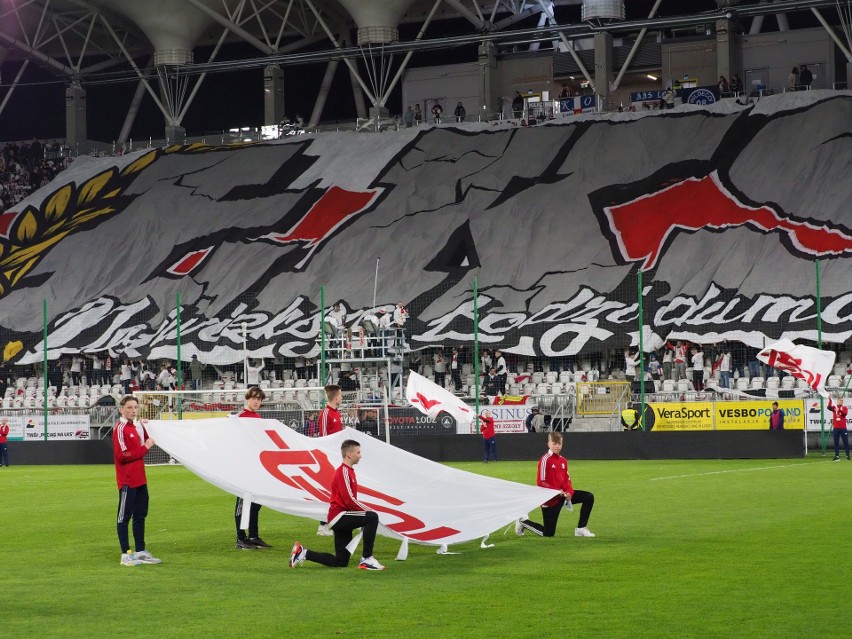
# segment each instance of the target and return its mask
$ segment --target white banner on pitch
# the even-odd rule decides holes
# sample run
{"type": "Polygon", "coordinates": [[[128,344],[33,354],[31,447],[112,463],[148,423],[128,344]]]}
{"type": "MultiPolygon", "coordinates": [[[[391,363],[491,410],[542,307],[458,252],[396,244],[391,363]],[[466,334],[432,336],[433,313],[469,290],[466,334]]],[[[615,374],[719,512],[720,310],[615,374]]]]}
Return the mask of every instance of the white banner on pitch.
{"type": "Polygon", "coordinates": [[[308,438],[274,420],[229,417],[216,419],[148,422],[147,429],[159,446],[197,475],[229,493],[243,497],[251,494],[251,501],[285,513],[318,520],[326,519],[333,472],[341,462],[340,446],[345,439],[353,439],[361,443],[362,461],[356,466],[360,500],[379,514],[382,534],[425,544],[440,545],[455,544],[478,539],[511,523],[556,495],[558,491],[491,478],[454,469],[419,457],[349,428],[328,437],[308,438]]]}

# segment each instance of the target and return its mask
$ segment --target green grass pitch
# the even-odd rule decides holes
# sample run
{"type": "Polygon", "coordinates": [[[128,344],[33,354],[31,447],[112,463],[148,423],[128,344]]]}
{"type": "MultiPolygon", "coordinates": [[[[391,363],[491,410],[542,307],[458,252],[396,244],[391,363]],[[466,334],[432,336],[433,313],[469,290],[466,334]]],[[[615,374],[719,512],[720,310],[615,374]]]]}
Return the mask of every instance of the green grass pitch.
{"type": "MultiPolygon", "coordinates": [[[[412,545],[408,562],[394,562],[399,543],[379,537],[375,555],[389,567],[382,573],[330,569],[308,563],[293,571],[286,564],[294,539],[319,550],[331,549],[332,538],[315,537],[316,523],[263,509],[260,520],[262,536],[276,547],[268,551],[238,551],[233,548],[233,498],[176,466],[149,467],[150,509],[147,546],[165,563],[121,568],[114,527],[117,497],[112,466],[14,467],[0,470],[0,582],[3,595],[0,634],[8,638],[99,637],[392,637],[396,638],[661,637],[842,637],[850,630],[845,611],[849,580],[847,537],[852,529],[852,463],[815,457],[799,460],[573,462],[570,467],[577,487],[594,491],[597,503],[589,526],[598,536],[592,540],[572,536],[578,513],[563,512],[555,539],[498,533],[490,538],[497,546],[483,551],[476,542],[450,548],[460,555],[438,556],[434,548],[412,545]]],[[[533,484],[535,461],[457,464],[461,469],[533,484]]]]}

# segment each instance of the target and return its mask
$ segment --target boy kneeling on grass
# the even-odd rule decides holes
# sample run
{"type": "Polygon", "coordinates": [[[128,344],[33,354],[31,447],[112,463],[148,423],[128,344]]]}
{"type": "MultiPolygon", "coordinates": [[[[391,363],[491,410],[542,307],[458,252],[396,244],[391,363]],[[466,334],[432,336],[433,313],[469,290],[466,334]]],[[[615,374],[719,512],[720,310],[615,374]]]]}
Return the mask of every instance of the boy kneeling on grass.
{"type": "Polygon", "coordinates": [[[300,565],[306,560],[332,567],[347,567],[350,560],[350,553],[346,546],[352,541],[354,529],[363,528],[363,555],[360,560],[358,568],[365,570],[384,570],[385,566],[381,564],[372,556],[379,520],[377,513],[357,500],[357,482],[354,467],[361,459],[361,445],[355,440],[345,440],[341,446],[343,462],[335,471],[332,481],[330,505],[328,515],[328,526],[334,536],[335,554],[317,552],[309,550],[297,542],[293,546],[289,563],[291,568],[300,565]]]}
{"type": "Polygon", "coordinates": [[[572,512],[574,503],[582,504],[578,525],[574,532],[577,537],[596,537],[587,527],[588,522],[594,503],[594,496],[591,492],[574,489],[568,471],[567,460],[560,455],[563,443],[562,433],[550,432],[548,438],[548,452],[538,461],[537,486],[559,490],[560,494],[541,505],[544,525],[522,518],[518,519],[515,525],[516,535],[524,535],[524,530],[528,530],[540,536],[551,537],[555,535],[558,519],[563,505],[572,512]]]}

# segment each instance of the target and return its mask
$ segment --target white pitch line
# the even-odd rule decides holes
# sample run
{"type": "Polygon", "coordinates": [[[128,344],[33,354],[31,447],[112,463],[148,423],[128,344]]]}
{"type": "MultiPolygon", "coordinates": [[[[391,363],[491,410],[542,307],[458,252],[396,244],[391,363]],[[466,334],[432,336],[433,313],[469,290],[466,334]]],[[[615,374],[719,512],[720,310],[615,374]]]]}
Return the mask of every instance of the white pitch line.
{"type": "Polygon", "coordinates": [[[724,470],[690,474],[685,474],[679,475],[650,478],[649,481],[654,481],[674,479],[694,477],[713,475],[742,472],[746,472],[801,466],[808,464],[810,462],[804,462],[804,463],[777,465],[771,466],[724,470]]]}

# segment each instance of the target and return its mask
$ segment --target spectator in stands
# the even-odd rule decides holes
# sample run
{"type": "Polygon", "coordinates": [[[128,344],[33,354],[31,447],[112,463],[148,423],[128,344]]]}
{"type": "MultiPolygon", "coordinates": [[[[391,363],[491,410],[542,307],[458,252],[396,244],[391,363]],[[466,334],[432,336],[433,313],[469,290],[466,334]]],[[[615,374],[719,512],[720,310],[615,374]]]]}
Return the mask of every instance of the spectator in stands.
{"type": "Polygon", "coordinates": [[[440,123],[443,111],[443,108],[440,103],[436,101],[431,110],[431,113],[436,123],[440,123]]]}
{"type": "Polygon", "coordinates": [[[83,371],[83,357],[79,354],[74,354],[71,359],[70,370],[72,377],[72,381],[73,385],[78,386],[81,384],[83,371]]]}
{"type": "Polygon", "coordinates": [[[245,368],[246,372],[246,384],[248,387],[259,386],[260,382],[260,373],[265,367],[265,358],[260,358],[256,364],[253,364],[250,359],[246,358],[245,368]]]}
{"type": "Polygon", "coordinates": [[[466,115],[466,110],[461,101],[459,101],[454,111],[454,116],[456,117],[456,121],[460,123],[465,121],[466,115]]]}
{"type": "Polygon", "coordinates": [[[525,420],[525,425],[529,433],[545,432],[546,428],[545,419],[540,410],[537,406],[532,408],[530,413],[525,420]]]}
{"type": "Polygon", "coordinates": [[[12,371],[6,361],[0,361],[0,402],[4,397],[12,376],[12,371]]]}
{"type": "Polygon", "coordinates": [[[406,128],[411,128],[414,123],[414,113],[411,106],[409,105],[403,115],[403,122],[406,128]]]}
{"type": "Polygon", "coordinates": [[[799,86],[803,88],[803,90],[810,90],[813,82],[813,74],[808,68],[806,64],[802,64],[800,68],[799,75],[799,86]]]}
{"type": "Polygon", "coordinates": [[[495,396],[499,395],[500,379],[494,368],[490,368],[484,380],[483,387],[484,391],[483,391],[486,396],[495,396]]]}
{"type": "Polygon", "coordinates": [[[120,381],[123,387],[123,391],[125,395],[130,395],[130,384],[134,374],[139,368],[138,364],[134,365],[129,359],[125,359],[121,366],[120,381]]]}
{"type": "Polygon", "coordinates": [[[492,356],[491,351],[486,349],[482,351],[481,360],[481,370],[484,374],[491,370],[492,366],[492,356]]]}
{"type": "Polygon", "coordinates": [[[454,389],[457,393],[461,391],[462,386],[461,371],[461,363],[458,348],[452,348],[451,365],[451,373],[454,386],[454,389]]]}
{"type": "Polygon", "coordinates": [[[203,371],[206,369],[206,365],[200,362],[196,354],[193,354],[191,358],[190,367],[191,390],[201,390],[202,386],[203,371]]]}
{"type": "Polygon", "coordinates": [[[799,87],[799,70],[797,66],[794,66],[788,76],[787,83],[787,89],[791,91],[796,91],[799,87]]]}
{"type": "Polygon", "coordinates": [[[512,100],[512,106],[513,114],[515,118],[521,118],[523,114],[524,106],[524,100],[519,91],[516,91],[515,95],[512,100]]]}
{"type": "Polygon", "coordinates": [[[724,97],[726,95],[730,92],[730,88],[728,80],[726,79],[724,75],[720,75],[718,84],[718,88],[720,95],[724,97]]]}
{"type": "Polygon", "coordinates": [[[833,414],[832,421],[833,428],[832,430],[835,453],[834,461],[839,461],[839,443],[842,438],[847,460],[850,460],[850,452],[847,427],[847,420],[848,408],[844,405],[844,401],[843,397],[838,397],[836,406],[830,396],[828,407],[833,414]]]}
{"type": "Polygon", "coordinates": [[[483,423],[478,427],[484,439],[484,462],[489,463],[489,458],[497,463],[497,457],[495,435],[495,429],[494,420],[491,415],[491,411],[486,409],[479,416],[479,420],[483,423]]]}
{"type": "Polygon", "coordinates": [[[163,362],[161,365],[161,370],[157,378],[157,382],[160,390],[173,390],[174,383],[174,379],[172,375],[167,362],[163,362]]]}
{"type": "Polygon", "coordinates": [[[661,108],[671,109],[674,108],[675,93],[671,87],[668,87],[664,92],[662,98],[661,108]]]}
{"type": "Polygon", "coordinates": [[[625,350],[624,354],[625,358],[625,379],[631,384],[636,379],[637,373],[637,367],[640,362],[638,351],[638,349],[631,348],[625,350]]]}
{"type": "Polygon", "coordinates": [[[318,422],[317,420],[318,412],[305,413],[305,418],[303,430],[303,434],[309,437],[318,437],[318,422]]]}
{"type": "Polygon", "coordinates": [[[144,364],[140,376],[140,383],[142,390],[149,391],[154,391],[157,387],[157,376],[151,368],[146,364],[144,364]]]}
{"type": "Polygon", "coordinates": [[[703,389],[704,368],[704,354],[696,347],[691,347],[691,353],[692,355],[691,360],[693,371],[693,386],[696,391],[699,391],[703,389]]]}
{"type": "Polygon", "coordinates": [[[543,525],[521,517],[516,523],[515,530],[519,536],[528,530],[540,536],[551,537],[555,535],[558,519],[563,506],[572,512],[574,503],[582,504],[578,525],[575,529],[575,537],[596,537],[587,527],[589,518],[594,505],[594,496],[591,492],[575,490],[572,484],[566,459],[560,455],[563,443],[562,433],[549,433],[547,443],[549,451],[539,460],[536,480],[537,486],[559,490],[559,494],[542,504],[543,525]]]}
{"type": "Polygon", "coordinates": [[[662,361],[662,373],[663,379],[671,380],[672,378],[673,350],[668,343],[666,344],[663,350],[662,361]]]}
{"type": "Polygon", "coordinates": [[[61,391],[63,384],[63,369],[60,359],[48,361],[48,379],[49,385],[56,388],[57,394],[61,391]]]}
{"type": "Polygon", "coordinates": [[[99,385],[107,383],[104,369],[104,361],[97,352],[87,356],[91,361],[91,369],[92,367],[90,384],[99,385]]]}
{"type": "Polygon", "coordinates": [[[741,378],[745,376],[747,358],[745,345],[741,342],[736,342],[730,344],[731,362],[731,373],[738,372],[741,378]]]}
{"type": "Polygon", "coordinates": [[[343,392],[350,392],[358,390],[358,384],[356,380],[352,377],[352,371],[341,371],[338,384],[343,392]]]}
{"type": "Polygon", "coordinates": [[[307,379],[306,374],[306,361],[304,357],[296,357],[294,363],[294,367],[296,379],[307,379]]]}
{"type": "Polygon", "coordinates": [[[443,388],[445,387],[446,367],[443,350],[439,348],[433,355],[433,366],[435,382],[438,385],[443,388]]]}
{"type": "Polygon", "coordinates": [[[494,366],[500,381],[500,394],[504,395],[506,391],[506,387],[508,374],[508,368],[506,364],[506,360],[498,349],[494,354],[494,366]]]}
{"type": "Polygon", "coordinates": [[[725,340],[721,345],[719,363],[720,378],[719,383],[720,387],[727,389],[731,387],[731,358],[732,358],[729,345],[725,340]]]}
{"type": "Polygon", "coordinates": [[[668,345],[673,350],[674,370],[674,381],[679,381],[682,379],[686,379],[687,344],[679,340],[674,346],[668,345]]]}
{"type": "Polygon", "coordinates": [[[573,97],[573,93],[571,89],[568,84],[563,84],[558,98],[568,98],[573,97]]]}
{"type": "Polygon", "coordinates": [[[652,379],[659,379],[661,372],[661,367],[660,363],[657,358],[657,355],[652,353],[649,357],[648,371],[651,375],[652,379]]]}
{"type": "Polygon", "coordinates": [[[732,74],[732,77],[730,81],[730,89],[734,96],[739,96],[742,90],[742,82],[737,74],[732,74]]]}
{"type": "Polygon", "coordinates": [[[416,125],[419,126],[422,122],[422,113],[419,102],[414,106],[414,120],[416,125]]]}
{"type": "Polygon", "coordinates": [[[769,430],[784,430],[784,411],[780,409],[777,401],[772,403],[772,410],[769,419],[769,430]]]}
{"type": "Polygon", "coordinates": [[[760,376],[760,371],[761,363],[757,358],[759,351],[759,349],[750,346],[746,348],[746,353],[750,377],[752,378],[760,376]]]}

